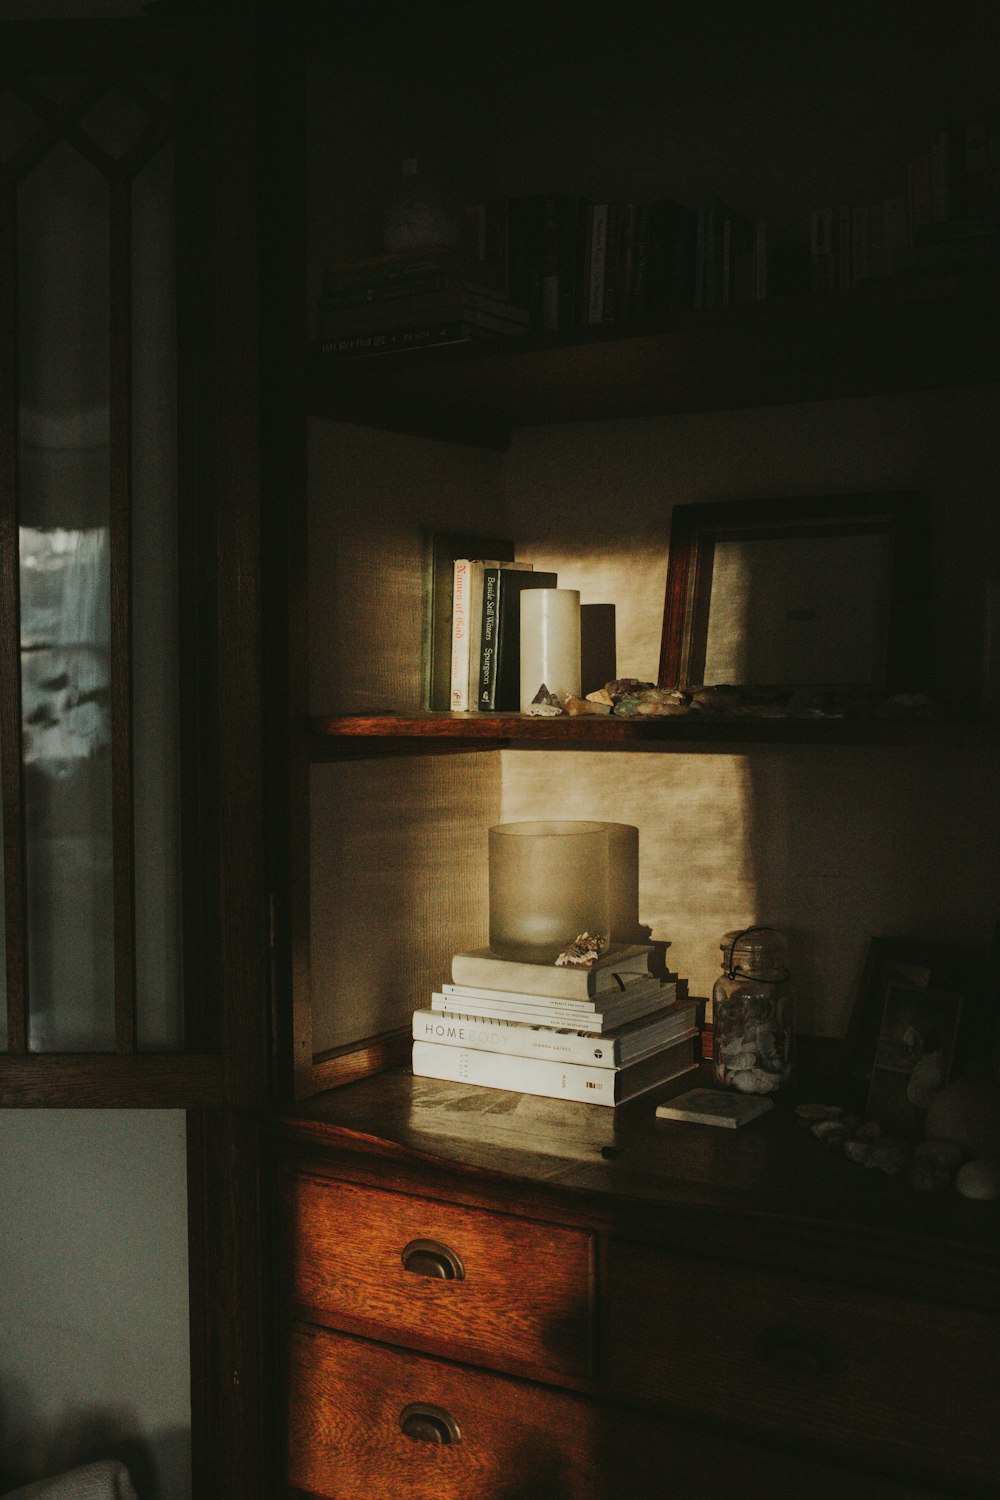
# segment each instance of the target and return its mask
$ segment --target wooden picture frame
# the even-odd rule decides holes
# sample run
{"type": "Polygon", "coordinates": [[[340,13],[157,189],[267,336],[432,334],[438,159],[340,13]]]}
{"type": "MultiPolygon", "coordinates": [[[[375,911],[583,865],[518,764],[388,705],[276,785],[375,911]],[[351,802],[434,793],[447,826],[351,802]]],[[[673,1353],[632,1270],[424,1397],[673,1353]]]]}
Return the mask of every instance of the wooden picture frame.
{"type": "Polygon", "coordinates": [[[929,537],[925,503],[915,492],[883,493],[729,501],[675,506],[672,512],[658,682],[663,689],[690,688],[713,683],[711,632],[719,629],[720,601],[713,597],[713,582],[726,579],[738,543],[748,560],[746,594],[739,604],[742,616],[728,631],[745,644],[744,680],[730,672],[713,680],[748,687],[820,687],[890,691],[924,690],[927,658],[927,601],[931,578],[929,537]],[[780,572],[768,564],[782,554],[761,552],[761,543],[784,543],[784,579],[792,594],[774,597],[769,618],[757,618],[764,602],[764,583],[780,572]],[[855,621],[866,601],[872,605],[868,630],[844,648],[841,672],[833,645],[841,622],[855,621]],[[800,598],[795,595],[793,549],[810,562],[800,598]],[[873,580],[864,585],[851,556],[865,557],[873,579],[879,577],[880,598],[874,599],[873,580]],[[844,610],[836,587],[837,569],[859,596],[844,610]],[[817,660],[815,673],[793,669],[812,649],[829,660],[817,660]],[[754,677],[754,666],[769,655],[776,658],[780,670],[754,677]],[[858,673],[859,661],[871,657],[870,670],[858,673]],[[784,650],[773,643],[779,625],[784,650]],[[829,570],[821,562],[824,552],[831,558],[829,570]],[[822,603],[811,596],[821,591],[826,595],[822,603]],[[780,671],[783,658],[793,670],[780,671]]]}
{"type": "Polygon", "coordinates": [[[847,1074],[866,1107],[866,1114],[900,1133],[914,1128],[921,1108],[906,1092],[905,1083],[924,1051],[940,1050],[941,1083],[975,1065],[979,1056],[990,1048],[990,1033],[985,1021],[985,955],[952,944],[879,936],[870,940],[847,1035],[847,1074]],[[941,1045],[934,1050],[928,1033],[935,1032],[941,1045]]]}

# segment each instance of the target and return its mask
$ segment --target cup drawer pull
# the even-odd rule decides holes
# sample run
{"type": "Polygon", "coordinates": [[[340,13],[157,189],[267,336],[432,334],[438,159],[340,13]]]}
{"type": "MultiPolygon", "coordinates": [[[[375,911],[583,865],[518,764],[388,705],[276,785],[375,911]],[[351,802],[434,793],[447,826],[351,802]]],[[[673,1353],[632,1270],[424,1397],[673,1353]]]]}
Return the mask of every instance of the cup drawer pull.
{"type": "Polygon", "coordinates": [[[425,1403],[411,1403],[402,1410],[399,1417],[400,1430],[410,1439],[441,1446],[458,1444],[461,1440],[460,1430],[454,1417],[444,1409],[425,1403]]]}
{"type": "Polygon", "coordinates": [[[452,1281],[465,1279],[464,1267],[458,1254],[442,1243],[430,1240],[418,1239],[408,1243],[400,1254],[404,1269],[412,1274],[436,1279],[452,1281]]]}
{"type": "Polygon", "coordinates": [[[825,1375],[835,1374],[840,1368],[841,1362],[836,1350],[825,1339],[802,1329],[778,1326],[762,1330],[755,1338],[753,1346],[755,1356],[767,1363],[782,1370],[825,1375]]]}

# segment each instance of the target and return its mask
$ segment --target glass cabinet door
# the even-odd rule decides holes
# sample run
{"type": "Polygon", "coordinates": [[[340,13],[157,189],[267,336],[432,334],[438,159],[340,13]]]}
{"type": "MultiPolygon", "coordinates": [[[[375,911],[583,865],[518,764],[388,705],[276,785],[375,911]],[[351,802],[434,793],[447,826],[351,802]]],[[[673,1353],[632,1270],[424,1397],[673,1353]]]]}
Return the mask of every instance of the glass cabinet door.
{"type": "Polygon", "coordinates": [[[219,376],[209,342],[220,281],[207,204],[217,200],[220,172],[209,70],[189,23],[165,32],[143,18],[88,28],[12,26],[18,46],[3,45],[0,72],[0,674],[4,902],[0,1087],[41,1057],[131,1059],[131,1079],[152,1078],[150,1059],[199,1055],[209,1100],[217,1092],[224,1038],[213,1020],[212,973],[217,975],[221,901],[215,848],[220,792],[218,706],[213,694],[220,625],[219,510],[210,483],[219,470],[220,418],[203,396],[219,376]]]}

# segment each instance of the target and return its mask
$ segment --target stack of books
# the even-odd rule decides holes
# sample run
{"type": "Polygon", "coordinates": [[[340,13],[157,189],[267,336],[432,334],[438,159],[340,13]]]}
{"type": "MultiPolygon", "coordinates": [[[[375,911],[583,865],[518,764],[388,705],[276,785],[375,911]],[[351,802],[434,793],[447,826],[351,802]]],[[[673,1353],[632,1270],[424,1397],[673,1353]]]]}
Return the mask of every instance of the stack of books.
{"type": "Polygon", "coordinates": [[[523,335],[529,328],[529,314],[496,288],[492,269],[448,247],[430,247],[337,264],[325,273],[318,309],[319,346],[323,355],[363,355],[523,335]]]}
{"type": "Polygon", "coordinates": [[[451,981],[433,994],[430,1007],[414,1012],[412,1065],[414,1075],[614,1107],[673,1080],[685,1077],[696,1067],[696,1001],[678,998],[676,981],[663,981],[649,972],[650,944],[613,947],[588,969],[506,960],[485,949],[454,954],[451,981]]]}

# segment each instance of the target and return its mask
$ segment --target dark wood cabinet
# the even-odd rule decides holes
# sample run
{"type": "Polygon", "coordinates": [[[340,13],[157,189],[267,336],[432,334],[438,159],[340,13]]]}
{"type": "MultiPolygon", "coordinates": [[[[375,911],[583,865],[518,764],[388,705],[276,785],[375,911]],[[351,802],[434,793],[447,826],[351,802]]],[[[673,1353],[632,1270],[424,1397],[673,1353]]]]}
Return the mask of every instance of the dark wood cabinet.
{"type": "Polygon", "coordinates": [[[1000,1387],[1000,1211],[995,1205],[917,1194],[900,1180],[866,1172],[825,1149],[796,1121],[790,1101],[738,1133],[656,1120],[648,1103],[625,1107],[597,1133],[582,1104],[577,1148],[569,1151],[544,1136],[561,1104],[529,1100],[516,1138],[470,1089],[390,1073],[324,1096],[277,1123],[275,1142],[283,1194],[284,1396],[289,1493],[336,1499],[380,1493],[473,1500],[542,1496],[557,1500],[631,1500],[632,1496],[810,1493],[825,1497],[988,1496],[1000,1482],[994,1418],[1000,1387]],[[433,1247],[427,1261],[410,1264],[414,1245],[433,1247]]]}

